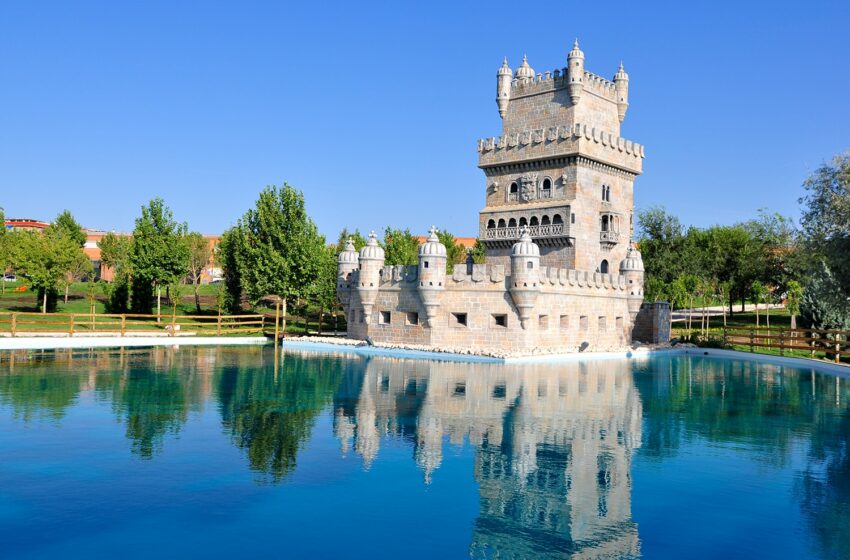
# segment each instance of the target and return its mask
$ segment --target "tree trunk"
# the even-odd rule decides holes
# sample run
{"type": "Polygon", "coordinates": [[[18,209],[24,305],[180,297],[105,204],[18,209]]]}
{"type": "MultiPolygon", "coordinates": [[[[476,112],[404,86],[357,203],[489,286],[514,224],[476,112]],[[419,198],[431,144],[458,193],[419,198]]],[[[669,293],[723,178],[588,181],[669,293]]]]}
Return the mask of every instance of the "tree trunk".
{"type": "Polygon", "coordinates": [[[324,309],[323,306],[320,306],[319,313],[318,334],[320,337],[322,333],[322,326],[324,313],[324,309]]]}
{"type": "Polygon", "coordinates": [[[758,303],[755,304],[756,318],[756,327],[759,327],[760,325],[759,314],[759,307],[758,303]]]}
{"type": "Polygon", "coordinates": [[[194,295],[195,299],[196,311],[199,315],[201,312],[200,302],[199,295],[199,285],[196,280],[194,284],[194,295]]]}
{"type": "Polygon", "coordinates": [[[157,323],[159,324],[161,321],[161,288],[157,283],[156,287],[157,295],[157,323]]]}
{"type": "Polygon", "coordinates": [[[282,298],[281,304],[282,308],[281,314],[282,312],[281,331],[281,338],[286,338],[286,323],[287,303],[286,299],[282,298]]]}
{"type": "Polygon", "coordinates": [[[770,316],[769,313],[770,305],[769,301],[766,305],[766,323],[768,330],[770,327],[770,322],[769,318],[770,316]]]}
{"type": "Polygon", "coordinates": [[[47,301],[48,297],[47,293],[48,291],[45,287],[43,295],[43,304],[42,313],[45,314],[47,313],[47,301]]]}
{"type": "Polygon", "coordinates": [[[335,337],[338,333],[338,324],[337,313],[336,309],[334,309],[333,314],[334,328],[333,333],[335,337]]]}
{"type": "Polygon", "coordinates": [[[65,288],[64,299],[64,303],[67,305],[69,297],[69,285],[70,284],[66,283],[65,288]]]}
{"type": "Polygon", "coordinates": [[[796,320],[796,315],[793,315],[792,313],[791,317],[790,322],[792,331],[797,329],[796,320]]]}

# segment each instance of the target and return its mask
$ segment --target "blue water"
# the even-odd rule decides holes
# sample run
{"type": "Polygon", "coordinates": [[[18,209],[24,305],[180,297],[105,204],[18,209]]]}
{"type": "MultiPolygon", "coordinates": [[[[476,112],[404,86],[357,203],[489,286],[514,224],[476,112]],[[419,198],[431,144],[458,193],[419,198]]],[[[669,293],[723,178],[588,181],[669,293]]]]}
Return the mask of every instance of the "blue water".
{"type": "Polygon", "coordinates": [[[569,558],[850,558],[850,382],[807,370],[709,357],[659,356],[645,361],[607,360],[554,364],[508,365],[351,356],[289,351],[277,357],[271,347],[0,352],[0,558],[569,558]]]}

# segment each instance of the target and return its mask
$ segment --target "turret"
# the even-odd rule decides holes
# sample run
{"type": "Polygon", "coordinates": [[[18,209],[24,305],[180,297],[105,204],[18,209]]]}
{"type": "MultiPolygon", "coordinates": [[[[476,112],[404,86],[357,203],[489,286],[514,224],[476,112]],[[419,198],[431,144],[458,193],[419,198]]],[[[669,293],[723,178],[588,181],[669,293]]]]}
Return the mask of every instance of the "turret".
{"type": "Polygon", "coordinates": [[[376,233],[372,231],[366,244],[360,251],[359,258],[360,270],[357,288],[366,324],[370,323],[372,310],[378,294],[381,271],[384,265],[385,253],[378,243],[376,233]]]}
{"type": "Polygon", "coordinates": [[[576,38],[573,48],[568,55],[568,67],[567,71],[568,77],[568,89],[572,105],[577,105],[584,88],[584,64],[585,58],[584,54],[579,47],[578,41],[576,38]]]}
{"type": "Polygon", "coordinates": [[[644,300],[644,267],[641,255],[637,249],[630,245],[626,256],[620,264],[620,274],[625,276],[628,306],[632,326],[644,300]]]}
{"type": "Polygon", "coordinates": [[[519,241],[513,245],[511,255],[511,266],[510,293],[518,312],[523,330],[528,328],[531,313],[540,290],[539,273],[539,266],[540,256],[539,247],[532,241],[527,228],[523,227],[519,241]]]}
{"type": "Polygon", "coordinates": [[[629,105],[628,100],[629,78],[628,74],[625,71],[621,61],[618,71],[614,76],[614,80],[617,99],[618,114],[619,120],[622,123],[625,117],[629,105]]]}
{"type": "Polygon", "coordinates": [[[521,83],[527,80],[533,80],[535,76],[534,70],[529,64],[525,55],[524,54],[522,63],[518,69],[517,69],[515,77],[521,83]]]}
{"type": "Polygon", "coordinates": [[[496,100],[499,112],[501,118],[504,118],[507,112],[510,99],[510,88],[513,77],[513,73],[508,64],[507,58],[505,58],[503,64],[499,69],[497,75],[497,96],[496,100]]]}
{"type": "Polygon", "coordinates": [[[338,267],[337,290],[338,299],[343,306],[347,316],[349,307],[352,282],[354,274],[359,266],[359,256],[354,247],[353,241],[350,237],[346,242],[345,249],[338,255],[338,267]]]}
{"type": "Polygon", "coordinates": [[[419,293],[426,310],[427,320],[427,326],[430,328],[435,320],[440,303],[439,301],[441,292],[445,289],[446,266],[447,254],[446,247],[438,240],[436,227],[432,226],[429,231],[429,236],[426,242],[419,247],[419,293]]]}

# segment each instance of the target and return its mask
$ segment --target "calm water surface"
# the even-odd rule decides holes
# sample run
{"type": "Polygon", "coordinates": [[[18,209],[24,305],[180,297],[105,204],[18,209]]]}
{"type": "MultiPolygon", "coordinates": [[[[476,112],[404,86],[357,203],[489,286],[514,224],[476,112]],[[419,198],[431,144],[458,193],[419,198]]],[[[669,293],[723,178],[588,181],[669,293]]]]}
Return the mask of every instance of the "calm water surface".
{"type": "Polygon", "coordinates": [[[850,381],[785,367],[702,357],[658,357],[642,362],[612,360],[540,365],[492,365],[286,352],[277,361],[271,347],[0,352],[0,558],[571,558],[850,558],[850,381]]]}

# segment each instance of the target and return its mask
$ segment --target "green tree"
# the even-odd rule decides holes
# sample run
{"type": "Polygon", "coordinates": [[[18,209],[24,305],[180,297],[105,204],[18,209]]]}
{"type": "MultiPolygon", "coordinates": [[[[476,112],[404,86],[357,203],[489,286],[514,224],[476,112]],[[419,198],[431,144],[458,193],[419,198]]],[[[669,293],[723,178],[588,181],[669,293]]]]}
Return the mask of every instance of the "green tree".
{"type": "Polygon", "coordinates": [[[347,241],[350,237],[353,242],[355,250],[359,252],[362,247],[366,245],[366,239],[357,228],[351,233],[346,227],[340,231],[335,247],[337,255],[344,250],[347,241]]]}
{"type": "Polygon", "coordinates": [[[5,225],[5,215],[3,210],[0,206],[0,293],[5,293],[6,282],[2,279],[11,267],[11,259],[12,253],[11,249],[12,235],[7,232],[5,225]]]}
{"type": "Polygon", "coordinates": [[[821,263],[820,268],[809,280],[804,290],[800,305],[801,318],[804,324],[819,329],[850,329],[850,302],[842,291],[840,283],[833,273],[825,263],[821,263]]]}
{"type": "Polygon", "coordinates": [[[13,265],[16,271],[22,274],[27,278],[32,290],[38,293],[43,314],[54,306],[59,285],[72,266],[76,255],[80,250],[76,242],[60,230],[48,228],[42,232],[28,231],[16,232],[13,248],[13,265]]]}
{"type": "Polygon", "coordinates": [[[269,186],[261,192],[254,208],[247,211],[226,238],[226,257],[223,262],[227,276],[234,273],[233,279],[240,292],[244,290],[251,304],[256,305],[264,296],[275,295],[284,298],[284,315],[286,311],[286,303],[308,296],[320,273],[321,256],[325,251],[325,241],[306,211],[303,194],[285,182],[283,187],[269,186]]]}
{"type": "Polygon", "coordinates": [[[756,327],[760,326],[759,313],[759,305],[764,301],[767,296],[768,290],[766,286],[760,281],[755,281],[751,284],[750,293],[752,300],[755,304],[756,318],[756,327]]]}
{"type": "Polygon", "coordinates": [[[161,198],[155,198],[146,206],[142,206],[142,215],[136,219],[130,261],[133,273],[131,301],[132,309],[138,313],[149,313],[152,309],[154,291],[156,295],[158,321],[160,319],[162,287],[172,284],[186,275],[188,252],[186,245],[182,240],[186,233],[187,228],[185,224],[176,222],[171,211],[161,198]]]}
{"type": "Polygon", "coordinates": [[[318,304],[319,310],[319,315],[318,334],[321,335],[325,312],[329,310],[333,312],[334,321],[336,321],[336,310],[339,306],[337,298],[336,288],[337,278],[337,253],[334,246],[328,246],[316,256],[319,261],[319,273],[312,287],[310,297],[318,304]]]}
{"type": "Polygon", "coordinates": [[[67,304],[69,299],[69,287],[74,283],[92,275],[94,271],[94,269],[90,259],[83,251],[78,249],[71,254],[69,267],[61,282],[64,289],[64,303],[67,304]]]}
{"type": "MultiPolygon", "coordinates": [[[[802,206],[801,222],[806,249],[813,255],[824,261],[833,278],[845,298],[850,296],[850,249],[850,151],[834,157],[832,161],[819,167],[803,184],[806,194],[798,200],[802,206]]],[[[823,269],[819,266],[812,272],[817,272],[823,269]]]]}
{"type": "Polygon", "coordinates": [[[240,270],[240,262],[238,257],[243,254],[242,249],[244,245],[244,236],[241,228],[238,226],[225,230],[216,249],[217,253],[216,261],[222,266],[224,274],[224,288],[221,293],[220,312],[222,308],[233,314],[241,312],[243,291],[240,270]]]}
{"type": "Polygon", "coordinates": [[[795,280],[791,280],[787,282],[786,291],[786,308],[791,317],[791,329],[797,329],[796,318],[800,313],[800,307],[803,293],[803,289],[800,283],[795,280]]]}
{"type": "Polygon", "coordinates": [[[409,229],[402,230],[390,228],[389,225],[385,230],[384,234],[383,247],[385,251],[385,265],[418,265],[418,253],[419,243],[418,238],[412,235],[409,229]]]}
{"type": "Polygon", "coordinates": [[[486,260],[486,248],[484,244],[480,239],[476,239],[475,245],[472,250],[473,262],[476,264],[484,264],[486,260]]]}
{"type": "Polygon", "coordinates": [[[132,241],[131,237],[117,235],[110,231],[98,243],[101,253],[101,263],[113,271],[113,282],[103,285],[108,299],[106,307],[108,311],[114,313],[125,313],[128,309],[130,290],[130,286],[132,271],[131,267],[132,241]]]}
{"type": "Polygon", "coordinates": [[[87,237],[81,226],[72,215],[70,211],[66,210],[59,214],[50,227],[57,230],[62,231],[67,235],[81,248],[84,246],[87,237]]]}
{"type": "Polygon", "coordinates": [[[684,243],[684,230],[678,218],[666,212],[665,208],[656,206],[638,213],[638,233],[637,238],[639,247],[645,266],[645,274],[647,279],[656,278],[665,284],[669,284],[683,272],[682,250],[684,243]]]}
{"type": "Polygon", "coordinates": [[[211,251],[208,240],[201,234],[197,232],[188,233],[184,240],[188,253],[187,268],[188,276],[192,284],[196,310],[197,314],[201,312],[199,290],[202,274],[210,259],[211,251]]]}
{"type": "Polygon", "coordinates": [[[437,235],[440,242],[446,247],[447,257],[447,274],[453,274],[454,265],[466,263],[466,253],[463,246],[457,243],[454,236],[450,233],[444,230],[438,230],[437,235]]]}

